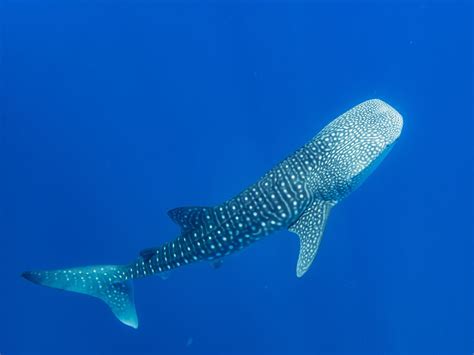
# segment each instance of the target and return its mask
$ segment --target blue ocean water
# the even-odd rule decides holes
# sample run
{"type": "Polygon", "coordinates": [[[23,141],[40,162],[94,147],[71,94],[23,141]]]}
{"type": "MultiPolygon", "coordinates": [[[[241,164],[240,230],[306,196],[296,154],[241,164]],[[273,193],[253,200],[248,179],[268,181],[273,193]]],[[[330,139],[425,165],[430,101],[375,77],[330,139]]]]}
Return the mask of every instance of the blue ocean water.
{"type": "Polygon", "coordinates": [[[434,353],[467,354],[474,352],[473,265],[473,176],[473,5],[471,1],[337,2],[274,2],[244,3],[133,1],[5,1],[0,2],[1,37],[1,145],[0,354],[280,354],[355,353],[434,353]],[[140,327],[137,331],[119,324],[104,304],[90,297],[39,287],[19,278],[23,270],[130,262],[142,248],[154,246],[176,237],[178,230],[165,213],[177,206],[217,204],[235,195],[312,137],[333,118],[369,98],[382,98],[404,115],[404,131],[394,149],[366,183],[333,210],[315,263],[302,279],[295,278],[298,238],[289,232],[278,233],[225,260],[217,271],[205,263],[178,269],[165,281],[157,277],[135,281],[135,294],[140,327]]]}

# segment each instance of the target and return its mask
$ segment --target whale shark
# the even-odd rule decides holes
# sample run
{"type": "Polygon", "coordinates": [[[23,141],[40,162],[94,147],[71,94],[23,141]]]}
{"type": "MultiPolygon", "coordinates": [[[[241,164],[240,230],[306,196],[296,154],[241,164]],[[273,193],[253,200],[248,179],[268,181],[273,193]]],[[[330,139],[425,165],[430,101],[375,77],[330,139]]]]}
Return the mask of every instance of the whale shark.
{"type": "Polygon", "coordinates": [[[358,187],[367,178],[386,156],[400,136],[403,125],[402,116],[391,106],[379,99],[371,99],[352,108],[329,123],[310,141],[269,171],[259,180],[234,197],[216,206],[203,206],[181,207],[170,210],[168,215],[181,229],[180,234],[174,239],[159,246],[142,250],[139,255],[132,263],[125,265],[100,265],[53,270],[24,272],[22,276],[28,280],[41,285],[89,295],[103,300],[121,322],[133,328],[138,328],[138,319],[135,307],[132,280],[164,273],[179,267],[204,260],[219,263],[226,256],[236,252],[273,233],[282,230],[288,230],[299,236],[300,248],[296,269],[296,277],[301,277],[307,272],[314,260],[322,238],[327,220],[332,208],[358,187]]]}

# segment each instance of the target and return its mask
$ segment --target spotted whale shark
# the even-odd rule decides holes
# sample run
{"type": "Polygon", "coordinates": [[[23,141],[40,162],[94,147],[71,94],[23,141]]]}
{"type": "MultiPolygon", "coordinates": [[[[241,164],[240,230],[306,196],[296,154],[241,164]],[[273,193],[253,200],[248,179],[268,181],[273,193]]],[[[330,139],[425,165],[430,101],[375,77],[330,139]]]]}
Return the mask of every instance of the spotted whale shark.
{"type": "Polygon", "coordinates": [[[167,272],[178,267],[204,260],[215,262],[279,230],[288,230],[299,236],[300,248],[295,274],[300,278],[307,272],[315,258],[331,209],[360,185],[385,157],[401,134],[403,123],[402,116],[393,108],[379,99],[372,99],[359,104],[332,121],[309,142],[265,174],[261,179],[231,199],[212,207],[180,207],[168,211],[170,218],[180,226],[181,232],[178,237],[159,246],[142,250],[135,261],[127,265],[99,265],[56,270],[23,272],[23,277],[37,284],[89,295],[103,300],[122,323],[134,328],[139,326],[135,307],[132,280],[167,272]]]}

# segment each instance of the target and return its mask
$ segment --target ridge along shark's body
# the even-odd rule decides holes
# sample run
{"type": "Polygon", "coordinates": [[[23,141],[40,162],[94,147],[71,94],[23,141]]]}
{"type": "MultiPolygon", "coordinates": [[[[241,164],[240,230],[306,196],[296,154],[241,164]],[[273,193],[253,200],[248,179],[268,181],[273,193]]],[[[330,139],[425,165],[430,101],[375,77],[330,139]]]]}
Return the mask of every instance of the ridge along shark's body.
{"type": "Polygon", "coordinates": [[[219,259],[248,245],[278,230],[287,229],[300,236],[300,251],[297,267],[297,276],[301,277],[309,268],[316,254],[324,229],[331,208],[361,184],[386,155],[401,133],[403,121],[399,113],[382,101],[374,99],[364,102],[335,119],[308,143],[263,176],[259,181],[228,201],[215,207],[188,207],[172,209],[168,214],[182,229],[181,234],[174,240],[157,247],[142,251],[136,261],[128,265],[101,265],[49,271],[26,272],[22,275],[30,281],[47,286],[86,294],[100,298],[107,304],[120,321],[134,328],[139,327],[135,308],[131,280],[160,273],[197,261],[219,259]]]}

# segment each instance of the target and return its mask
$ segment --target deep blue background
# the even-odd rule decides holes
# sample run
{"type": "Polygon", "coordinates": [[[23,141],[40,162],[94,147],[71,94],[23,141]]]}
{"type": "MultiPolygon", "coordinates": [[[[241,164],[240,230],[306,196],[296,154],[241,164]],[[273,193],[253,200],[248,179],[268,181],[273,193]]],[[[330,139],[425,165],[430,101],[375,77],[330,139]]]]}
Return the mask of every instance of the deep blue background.
{"type": "Polygon", "coordinates": [[[98,353],[213,354],[351,352],[429,352],[470,353],[474,351],[473,302],[473,6],[468,2],[337,3],[257,4],[176,4],[147,1],[3,1],[1,5],[1,95],[0,354],[5,355],[32,352],[41,354],[98,353]],[[213,205],[233,196],[317,133],[330,120],[363,100],[376,97],[386,100],[404,115],[405,128],[395,149],[367,182],[333,211],[316,262],[301,280],[294,275],[299,241],[289,232],[279,233],[226,260],[218,271],[204,263],[176,270],[166,282],[157,277],[136,282],[136,301],[141,325],[137,331],[121,325],[101,302],[84,296],[38,287],[18,277],[23,270],[131,261],[141,248],[154,246],[176,236],[178,231],[165,214],[168,209],[184,205],[213,205]]]}

